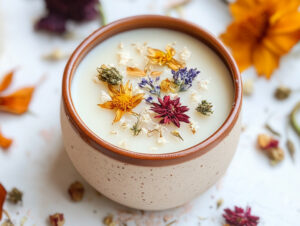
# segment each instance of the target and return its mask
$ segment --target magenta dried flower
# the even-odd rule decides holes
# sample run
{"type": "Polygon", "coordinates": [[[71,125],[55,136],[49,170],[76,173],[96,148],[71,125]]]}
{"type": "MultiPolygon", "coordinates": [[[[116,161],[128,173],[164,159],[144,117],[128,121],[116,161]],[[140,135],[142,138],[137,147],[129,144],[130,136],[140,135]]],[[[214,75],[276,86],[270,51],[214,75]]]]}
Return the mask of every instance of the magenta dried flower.
{"type": "Polygon", "coordinates": [[[100,4],[98,0],[45,0],[47,11],[48,9],[48,14],[37,22],[35,26],[36,30],[45,30],[51,32],[58,33],[62,33],[66,31],[66,24],[67,20],[72,20],[82,22],[80,21],[85,21],[95,19],[99,13],[97,9],[97,4],[100,4]]]}
{"type": "Polygon", "coordinates": [[[173,100],[170,99],[170,96],[164,96],[163,100],[160,98],[158,98],[159,103],[152,103],[152,105],[151,110],[159,114],[154,117],[157,118],[162,118],[160,122],[162,124],[169,124],[170,122],[174,123],[177,127],[180,127],[180,121],[182,122],[189,123],[189,116],[185,114],[183,114],[189,110],[190,109],[186,106],[181,106],[180,99],[181,98],[177,98],[173,100]]]}
{"type": "Polygon", "coordinates": [[[228,224],[231,226],[256,226],[258,225],[259,217],[251,215],[251,209],[250,207],[246,207],[246,211],[242,208],[235,206],[234,210],[232,210],[228,208],[224,209],[225,214],[224,212],[223,216],[228,224]]]}

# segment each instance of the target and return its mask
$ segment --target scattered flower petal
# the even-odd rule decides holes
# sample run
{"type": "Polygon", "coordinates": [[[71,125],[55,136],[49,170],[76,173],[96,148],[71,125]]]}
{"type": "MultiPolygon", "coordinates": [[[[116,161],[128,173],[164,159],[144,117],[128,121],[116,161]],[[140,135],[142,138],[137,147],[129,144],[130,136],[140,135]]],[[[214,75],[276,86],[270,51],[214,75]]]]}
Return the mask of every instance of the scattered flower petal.
{"type": "Polygon", "coordinates": [[[4,149],[8,149],[11,145],[13,141],[14,140],[4,137],[2,133],[0,131],[0,147],[4,149]]]}
{"type": "Polygon", "coordinates": [[[142,70],[136,67],[127,67],[126,69],[127,75],[131,76],[142,77],[146,76],[146,75],[145,71],[142,70]]]}
{"type": "Polygon", "coordinates": [[[65,223],[64,215],[61,213],[57,213],[52,215],[51,216],[50,214],[49,219],[51,226],[63,226],[65,223]]]}
{"type": "Polygon", "coordinates": [[[14,71],[11,71],[5,75],[0,84],[0,92],[1,92],[7,89],[10,85],[14,75],[14,71]]]}

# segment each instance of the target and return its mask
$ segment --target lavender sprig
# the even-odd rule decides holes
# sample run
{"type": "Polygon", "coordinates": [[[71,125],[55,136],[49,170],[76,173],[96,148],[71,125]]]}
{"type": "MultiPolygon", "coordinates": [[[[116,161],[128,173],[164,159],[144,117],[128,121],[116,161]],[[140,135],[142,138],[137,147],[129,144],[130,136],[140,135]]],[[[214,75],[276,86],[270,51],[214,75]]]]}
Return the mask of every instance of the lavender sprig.
{"type": "Polygon", "coordinates": [[[148,77],[148,79],[144,78],[142,79],[140,83],[138,83],[139,87],[148,91],[150,94],[160,97],[160,84],[159,86],[158,82],[160,79],[160,77],[157,77],[154,81],[152,78],[148,77]]]}
{"type": "Polygon", "coordinates": [[[201,72],[196,69],[197,68],[191,69],[188,70],[185,66],[185,68],[180,69],[177,71],[172,70],[172,71],[174,82],[179,88],[179,92],[186,91],[192,86],[193,79],[194,80],[197,76],[197,75],[201,72]]]}

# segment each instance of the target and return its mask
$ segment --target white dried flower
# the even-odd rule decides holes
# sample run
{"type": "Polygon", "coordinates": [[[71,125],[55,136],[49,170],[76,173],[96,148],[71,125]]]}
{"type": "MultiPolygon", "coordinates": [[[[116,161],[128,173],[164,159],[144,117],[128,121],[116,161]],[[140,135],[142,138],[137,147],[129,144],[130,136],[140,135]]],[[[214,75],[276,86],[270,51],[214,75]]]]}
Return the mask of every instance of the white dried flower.
{"type": "Polygon", "coordinates": [[[120,51],[119,51],[117,55],[118,57],[118,62],[120,65],[124,65],[124,66],[128,65],[128,63],[133,59],[130,56],[129,52],[123,51],[124,50],[120,51]]]}
{"type": "Polygon", "coordinates": [[[169,142],[162,136],[161,136],[157,139],[157,143],[161,145],[163,145],[169,142]]]}
{"type": "Polygon", "coordinates": [[[189,51],[187,47],[184,47],[182,51],[179,53],[179,57],[181,61],[185,62],[190,59],[191,55],[191,51],[189,51]]]}
{"type": "Polygon", "coordinates": [[[199,127],[197,123],[191,120],[189,124],[191,130],[194,135],[197,131],[198,131],[199,127]]]}
{"type": "Polygon", "coordinates": [[[110,134],[115,135],[118,133],[116,132],[118,131],[112,130],[111,129],[110,134]]]}
{"type": "Polygon", "coordinates": [[[199,89],[208,90],[208,87],[210,83],[210,80],[206,79],[200,79],[202,80],[198,81],[198,85],[199,89]]]}

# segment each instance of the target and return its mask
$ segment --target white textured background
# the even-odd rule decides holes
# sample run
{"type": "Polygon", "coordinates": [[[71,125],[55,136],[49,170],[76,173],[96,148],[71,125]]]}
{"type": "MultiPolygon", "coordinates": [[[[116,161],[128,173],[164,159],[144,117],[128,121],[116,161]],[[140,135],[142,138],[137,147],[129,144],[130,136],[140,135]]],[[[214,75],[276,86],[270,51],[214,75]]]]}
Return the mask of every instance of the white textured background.
{"type": "MultiPolygon", "coordinates": [[[[69,40],[34,32],[33,23],[44,13],[43,0],[6,0],[0,2],[0,75],[13,68],[18,68],[13,84],[9,91],[27,84],[37,84],[45,76],[45,80],[37,88],[30,108],[30,112],[22,116],[15,116],[1,113],[0,120],[1,128],[5,135],[14,139],[12,147],[6,152],[0,151],[0,181],[9,191],[14,185],[24,192],[23,203],[16,206],[6,203],[4,207],[11,215],[14,223],[19,226],[22,219],[28,218],[24,225],[47,225],[48,215],[57,212],[64,212],[67,226],[101,225],[103,217],[110,213],[114,214],[116,219],[131,218],[127,225],[165,225],[162,217],[166,216],[173,220],[177,220],[177,225],[220,225],[224,223],[221,216],[224,207],[243,206],[251,205],[254,214],[261,217],[260,225],[277,226],[295,226],[300,224],[300,169],[299,138],[292,136],[298,148],[294,165],[286,151],[286,159],[276,167],[271,167],[266,157],[255,148],[257,134],[264,131],[263,123],[272,114],[271,122],[274,128],[284,129],[287,114],[300,97],[299,93],[294,93],[289,100],[282,102],[273,99],[273,90],[280,84],[286,84],[296,89],[300,89],[300,50],[299,45],[287,56],[282,59],[280,69],[275,72],[271,82],[261,78],[255,80],[255,90],[253,96],[244,98],[243,115],[243,123],[246,129],[241,138],[238,150],[226,175],[219,183],[200,197],[183,207],[165,212],[146,212],[132,211],[96,194],[95,190],[85,183],[86,192],[83,201],[79,203],[72,203],[69,199],[67,192],[69,184],[76,180],[84,181],[75,170],[63,149],[59,121],[60,90],[62,74],[66,59],[59,62],[46,62],[40,57],[57,47],[66,53],[71,53],[83,38],[99,26],[98,21],[80,25],[70,24],[76,39],[69,40]],[[216,210],[216,201],[223,197],[224,203],[220,209],[216,210]]],[[[220,34],[231,20],[227,7],[219,0],[195,0],[184,9],[184,18],[200,25],[216,35],[220,34]]],[[[167,2],[162,0],[101,0],[109,22],[124,17],[139,14],[164,14],[163,8],[167,2]]],[[[244,79],[255,78],[255,71],[251,69],[243,74],[244,79]]],[[[284,146],[286,137],[282,137],[281,145],[284,146]]]]}

